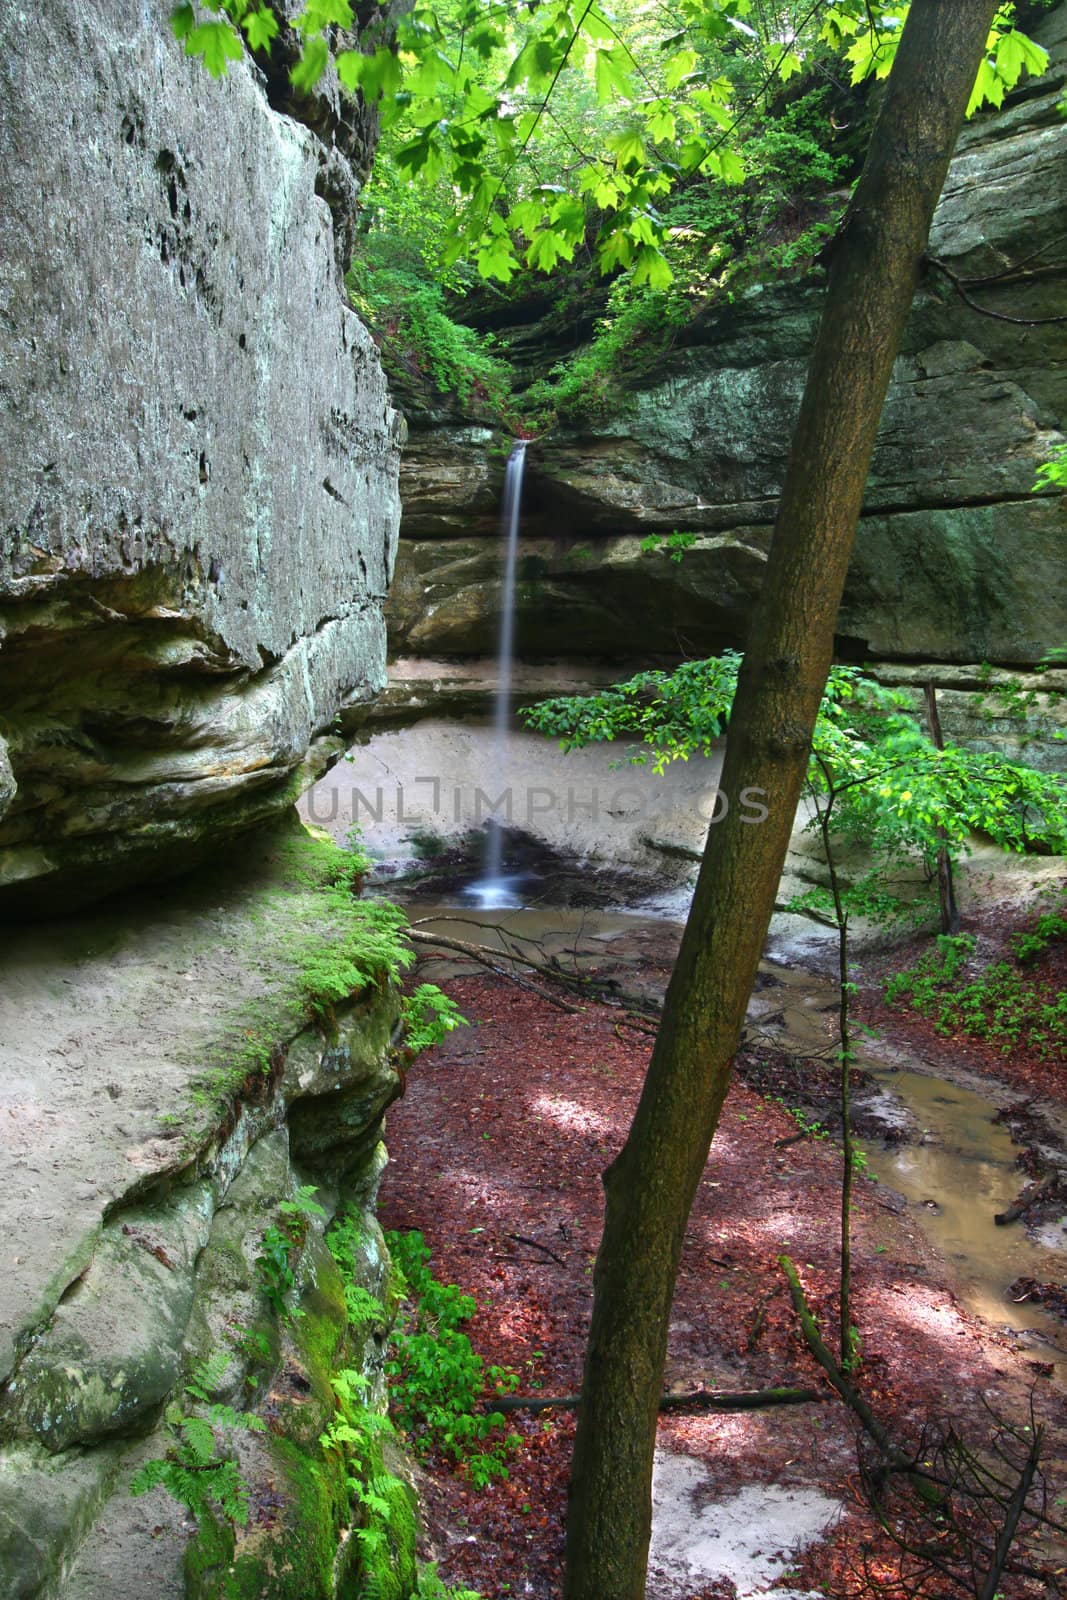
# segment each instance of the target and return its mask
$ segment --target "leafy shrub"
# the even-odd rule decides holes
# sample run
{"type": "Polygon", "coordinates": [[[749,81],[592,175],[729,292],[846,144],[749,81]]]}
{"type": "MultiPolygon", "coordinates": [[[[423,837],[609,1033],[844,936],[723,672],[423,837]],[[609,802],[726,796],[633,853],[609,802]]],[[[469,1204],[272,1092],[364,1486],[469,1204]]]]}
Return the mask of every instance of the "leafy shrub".
{"type": "Polygon", "coordinates": [[[387,1364],[391,1401],[397,1420],[416,1450],[425,1453],[435,1448],[463,1463],[472,1482],[480,1488],[497,1476],[507,1477],[506,1455],[522,1442],[517,1434],[498,1437],[505,1420],[502,1413],[481,1410],[481,1399],[487,1379],[497,1393],[515,1390],[519,1376],[496,1366],[487,1368],[460,1327],[477,1311],[475,1300],[455,1286],[439,1283],[429,1270],[430,1253],[419,1231],[386,1235],[401,1294],[408,1305],[400,1318],[395,1355],[387,1364]]]}
{"type": "Polygon", "coordinates": [[[277,1207],[283,1218],[282,1227],[273,1224],[264,1231],[255,1263],[261,1288],[272,1308],[281,1319],[288,1320],[300,1313],[292,1313],[287,1304],[287,1295],[294,1285],[295,1277],[291,1263],[294,1250],[302,1244],[306,1235],[308,1218],[326,1216],[325,1210],[314,1200],[315,1186],[305,1185],[297,1189],[291,1199],[281,1201],[277,1207]]]}
{"type": "Polygon", "coordinates": [[[439,1043],[455,1028],[466,1025],[466,1020],[460,1013],[457,1004],[435,985],[426,983],[418,986],[411,994],[404,997],[402,1007],[405,1052],[410,1058],[439,1043]]]}
{"type": "Polygon", "coordinates": [[[885,986],[889,1003],[906,1003],[921,1014],[933,1019],[936,1031],[947,1036],[959,1032],[995,1043],[1005,1052],[1021,1041],[1044,1058],[1067,1049],[1067,989],[1054,993],[1024,969],[1046,951],[1051,941],[1067,934],[1067,922],[1054,912],[1038,918],[1034,928],[1014,938],[1015,961],[997,960],[969,977],[964,976],[977,955],[977,942],[973,935],[939,936],[935,949],[926,952],[914,967],[893,976],[885,986]]]}
{"type": "Polygon", "coordinates": [[[574,356],[553,366],[546,378],[535,380],[520,398],[523,413],[538,431],[555,421],[578,422],[604,417],[618,402],[626,384],[635,381],[663,355],[691,314],[688,299],[676,288],[661,290],[634,286],[629,278],[621,278],[610,288],[607,315],[599,321],[594,339],[574,356]]]}
{"type": "Polygon", "coordinates": [[[375,333],[387,372],[396,381],[427,380],[441,395],[454,395],[464,405],[477,398],[499,412],[507,409],[513,378],[511,366],[498,351],[492,339],[452,318],[442,283],[412,248],[387,230],[365,238],[345,282],[352,302],[375,333]]]}

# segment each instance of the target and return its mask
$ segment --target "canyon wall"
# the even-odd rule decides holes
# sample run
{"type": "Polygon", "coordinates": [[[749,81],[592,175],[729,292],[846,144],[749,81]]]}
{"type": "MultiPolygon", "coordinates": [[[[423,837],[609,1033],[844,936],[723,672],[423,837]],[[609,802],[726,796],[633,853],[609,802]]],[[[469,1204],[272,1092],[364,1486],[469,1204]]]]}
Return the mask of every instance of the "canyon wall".
{"type": "Polygon", "coordinates": [[[0,908],[73,903],[127,880],[186,865],[199,852],[287,804],[338,747],[327,735],[339,711],[372,695],[384,676],[383,602],[392,569],[399,512],[397,481],[400,429],[370,336],[346,303],[340,274],[350,251],[355,201],[374,152],[375,118],[341,100],[332,71],[314,96],[293,104],[279,62],[238,62],[217,82],[171,38],[165,2],[47,0],[31,13],[0,0],[0,151],[5,191],[0,223],[0,450],[5,464],[0,542],[0,908]]]}
{"type": "MultiPolygon", "coordinates": [[[[1053,55],[1047,75],[1024,84],[1000,112],[982,114],[963,131],[934,223],[926,269],[886,405],[839,624],[839,650],[848,658],[912,663],[1029,665],[1067,638],[1067,599],[1062,556],[1067,515],[1062,494],[1031,495],[1037,466],[1061,440],[1067,417],[1067,323],[1054,321],[1067,301],[1067,255],[1062,238],[1067,122],[1058,108],[1067,78],[1067,7],[1060,6],[1035,32],[1053,55]]],[[[818,275],[751,289],[706,313],[614,415],[582,431],[560,428],[527,448],[527,514],[519,570],[517,650],[528,661],[564,656],[610,660],[702,654],[743,643],[753,597],[758,592],[823,289],[818,275]],[[643,536],[676,531],[697,535],[682,561],[640,551],[643,536]]],[[[458,658],[492,653],[501,605],[495,519],[507,440],[478,420],[437,411],[409,411],[410,439],[401,470],[405,512],[397,577],[389,604],[391,647],[399,655],[458,658]]]]}

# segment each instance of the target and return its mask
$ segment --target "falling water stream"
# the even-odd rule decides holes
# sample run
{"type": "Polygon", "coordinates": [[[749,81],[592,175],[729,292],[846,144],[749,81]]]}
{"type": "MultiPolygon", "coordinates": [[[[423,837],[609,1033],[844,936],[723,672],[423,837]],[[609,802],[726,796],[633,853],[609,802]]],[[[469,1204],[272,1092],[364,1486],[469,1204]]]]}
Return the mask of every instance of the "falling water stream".
{"type": "MultiPolygon", "coordinates": [[[[514,609],[518,538],[525,461],[526,441],[519,440],[513,447],[507,462],[501,514],[501,540],[505,551],[501,620],[499,636],[497,686],[494,707],[492,785],[505,787],[507,783],[509,727],[514,646],[514,609]]],[[[503,826],[492,816],[488,825],[482,877],[467,890],[467,897],[482,908],[505,908],[520,905],[515,881],[503,874],[503,826]]]]}

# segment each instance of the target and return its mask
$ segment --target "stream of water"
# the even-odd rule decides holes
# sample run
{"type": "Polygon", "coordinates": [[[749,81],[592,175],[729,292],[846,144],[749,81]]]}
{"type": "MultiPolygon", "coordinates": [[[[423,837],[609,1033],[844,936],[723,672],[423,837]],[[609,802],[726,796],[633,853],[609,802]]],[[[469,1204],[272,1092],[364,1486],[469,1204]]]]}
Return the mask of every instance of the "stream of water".
{"type": "MultiPolygon", "coordinates": [[[[509,727],[514,646],[514,604],[518,541],[525,462],[526,442],[519,440],[513,447],[507,462],[501,516],[501,537],[504,548],[504,570],[497,668],[497,687],[494,705],[492,783],[507,785],[509,727]]],[[[483,876],[466,891],[472,902],[483,908],[518,906],[519,900],[514,885],[503,873],[503,827],[491,817],[487,829],[483,876]]]]}

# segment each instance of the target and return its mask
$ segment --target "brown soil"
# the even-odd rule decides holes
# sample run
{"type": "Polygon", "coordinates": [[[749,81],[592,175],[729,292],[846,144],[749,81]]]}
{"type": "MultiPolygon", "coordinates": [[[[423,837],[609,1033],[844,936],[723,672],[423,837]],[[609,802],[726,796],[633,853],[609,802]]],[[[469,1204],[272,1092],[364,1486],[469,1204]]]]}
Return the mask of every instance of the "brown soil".
{"type": "MultiPolygon", "coordinates": [[[[480,1307],[469,1331],[483,1358],[519,1372],[523,1394],[573,1394],[579,1387],[602,1210],[601,1174],[625,1136],[647,1062],[650,1039],[621,1022],[619,1010],[592,1004],[572,1016],[501,981],[461,976],[447,985],[471,1023],[415,1064],[405,1098],[389,1114],[390,1167],[382,1190],[384,1226],[421,1229],[433,1252],[435,1273],[474,1294],[480,1307]]],[[[785,1113],[738,1080],[731,1089],[691,1219],[677,1287],[665,1381],[669,1390],[823,1383],[799,1337],[776,1258],[785,1249],[796,1261],[813,1308],[829,1336],[836,1312],[839,1151],[826,1141],[788,1142],[798,1129],[785,1113]]],[[[978,1440],[990,1431],[982,1396],[1000,1412],[1021,1417],[1040,1366],[1016,1355],[994,1331],[966,1316],[943,1284],[943,1266],[899,1206],[865,1178],[857,1183],[853,1246],[856,1319],[862,1331],[864,1391],[881,1419],[914,1441],[925,1417],[949,1415],[978,1440]]],[[[842,1595],[892,1595],[893,1550],[861,1502],[853,1422],[828,1391],[829,1404],[728,1415],[673,1414],[660,1420],[660,1444],[704,1461],[716,1498],[753,1482],[816,1487],[840,1499],[846,1508],[834,1532],[806,1556],[800,1586],[842,1595]]],[[[470,1585],[488,1600],[549,1599],[561,1593],[566,1491],[574,1414],[554,1411],[514,1418],[524,1446],[511,1460],[509,1479],[480,1492],[439,1457],[426,1461],[422,1489],[429,1544],[447,1583],[470,1585]]],[[[1002,1585],[1004,1597],[1039,1596],[1059,1591],[1025,1577],[1002,1585]]],[[[1062,1414],[1062,1399],[1045,1386],[1038,1410],[1062,1414]]],[[[676,1600],[698,1600],[715,1590],[679,1589],[676,1600]]]]}

